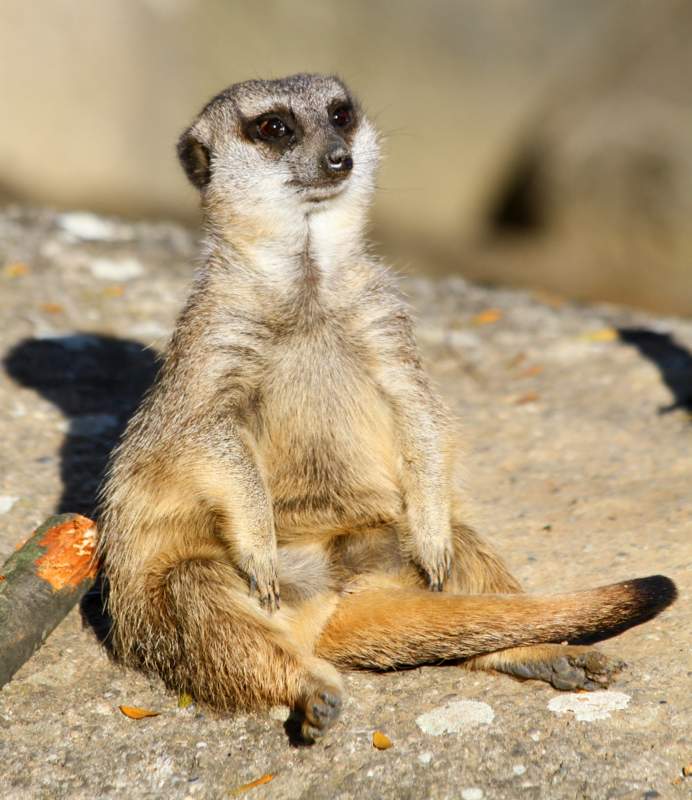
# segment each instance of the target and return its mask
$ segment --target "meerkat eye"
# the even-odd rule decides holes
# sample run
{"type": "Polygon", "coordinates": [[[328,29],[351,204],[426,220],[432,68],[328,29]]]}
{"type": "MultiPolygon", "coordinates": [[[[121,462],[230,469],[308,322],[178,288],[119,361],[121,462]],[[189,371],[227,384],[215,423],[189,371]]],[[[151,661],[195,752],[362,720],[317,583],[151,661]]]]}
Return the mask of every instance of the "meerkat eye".
{"type": "Polygon", "coordinates": [[[281,118],[274,116],[263,118],[257,122],[257,134],[260,139],[267,141],[277,141],[290,133],[290,129],[286,125],[281,118]]]}
{"type": "Polygon", "coordinates": [[[344,128],[350,125],[353,120],[353,112],[351,107],[347,105],[343,105],[336,108],[331,114],[331,121],[334,126],[338,128],[344,128]]]}

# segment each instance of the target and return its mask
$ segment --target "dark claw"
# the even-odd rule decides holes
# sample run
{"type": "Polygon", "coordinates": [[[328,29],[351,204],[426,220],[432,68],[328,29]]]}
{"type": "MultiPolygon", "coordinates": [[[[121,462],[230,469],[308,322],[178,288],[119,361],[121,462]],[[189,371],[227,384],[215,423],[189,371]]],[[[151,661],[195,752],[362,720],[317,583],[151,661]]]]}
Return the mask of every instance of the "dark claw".
{"type": "Polygon", "coordinates": [[[249,589],[249,596],[257,598],[261,607],[269,613],[273,613],[280,608],[280,595],[278,582],[272,582],[271,590],[265,593],[260,593],[256,577],[251,574],[247,573],[249,589]]]}
{"type": "Polygon", "coordinates": [[[262,607],[271,612],[280,609],[280,596],[277,592],[277,594],[271,594],[260,597],[260,603],[262,607]]]}
{"type": "Polygon", "coordinates": [[[339,697],[331,694],[327,692],[322,692],[319,696],[321,700],[333,708],[339,708],[342,704],[342,699],[339,697]]]}
{"type": "Polygon", "coordinates": [[[435,592],[442,592],[444,583],[444,578],[436,578],[429,572],[425,571],[425,575],[428,587],[430,591],[435,592]]]}

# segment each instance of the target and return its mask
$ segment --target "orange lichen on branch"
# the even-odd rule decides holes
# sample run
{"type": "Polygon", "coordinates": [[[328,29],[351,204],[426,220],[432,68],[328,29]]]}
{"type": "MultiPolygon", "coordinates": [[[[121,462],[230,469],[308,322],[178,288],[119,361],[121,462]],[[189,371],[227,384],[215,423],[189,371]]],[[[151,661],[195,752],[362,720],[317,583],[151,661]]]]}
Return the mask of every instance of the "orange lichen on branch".
{"type": "Polygon", "coordinates": [[[96,578],[97,569],[94,557],[96,541],[96,530],[94,522],[84,516],[76,515],[73,519],[49,529],[38,544],[46,550],[36,561],[36,574],[51,585],[52,589],[57,591],[67,587],[77,587],[83,580],[96,578]]]}

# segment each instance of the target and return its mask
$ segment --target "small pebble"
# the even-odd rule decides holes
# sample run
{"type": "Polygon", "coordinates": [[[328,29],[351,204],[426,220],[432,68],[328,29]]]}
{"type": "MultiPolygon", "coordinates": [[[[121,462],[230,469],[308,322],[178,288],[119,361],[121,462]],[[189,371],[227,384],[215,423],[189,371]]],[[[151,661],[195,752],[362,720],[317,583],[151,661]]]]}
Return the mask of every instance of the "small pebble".
{"type": "Polygon", "coordinates": [[[92,260],[88,266],[93,276],[98,279],[117,282],[120,281],[126,281],[138,277],[143,274],[144,270],[140,262],[134,258],[128,257],[119,259],[109,258],[97,258],[92,260]]]}
{"type": "Polygon", "coordinates": [[[394,745],[391,740],[387,735],[377,729],[373,734],[372,741],[374,747],[379,750],[385,750],[390,748],[394,745]]]}
{"type": "Polygon", "coordinates": [[[71,237],[85,241],[96,241],[126,239],[132,238],[133,233],[132,228],[124,224],[107,220],[88,212],[67,212],[58,216],[57,222],[61,229],[71,237]]]}
{"type": "Polygon", "coordinates": [[[15,504],[19,498],[17,497],[5,495],[0,495],[0,514],[4,514],[10,511],[15,504]]]}
{"type": "Polygon", "coordinates": [[[418,760],[421,764],[425,765],[429,765],[431,763],[433,756],[433,752],[427,751],[418,755],[418,760]]]}
{"type": "Polygon", "coordinates": [[[482,789],[475,787],[471,787],[462,790],[461,794],[462,800],[481,800],[484,796],[482,789]]]}

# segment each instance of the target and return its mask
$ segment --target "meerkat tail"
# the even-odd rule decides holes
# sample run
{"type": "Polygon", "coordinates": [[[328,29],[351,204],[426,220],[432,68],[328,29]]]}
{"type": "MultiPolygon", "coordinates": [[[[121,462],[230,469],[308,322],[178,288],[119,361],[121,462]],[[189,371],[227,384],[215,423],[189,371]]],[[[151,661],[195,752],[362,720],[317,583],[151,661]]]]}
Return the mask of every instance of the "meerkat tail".
{"type": "Polygon", "coordinates": [[[677,594],[674,583],[664,576],[651,576],[569,594],[548,596],[514,595],[455,595],[412,589],[370,588],[344,595],[317,642],[315,654],[341,667],[383,669],[465,658],[511,647],[566,641],[581,642],[607,638],[650,619],[673,602],[677,594]]]}

